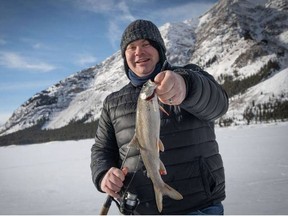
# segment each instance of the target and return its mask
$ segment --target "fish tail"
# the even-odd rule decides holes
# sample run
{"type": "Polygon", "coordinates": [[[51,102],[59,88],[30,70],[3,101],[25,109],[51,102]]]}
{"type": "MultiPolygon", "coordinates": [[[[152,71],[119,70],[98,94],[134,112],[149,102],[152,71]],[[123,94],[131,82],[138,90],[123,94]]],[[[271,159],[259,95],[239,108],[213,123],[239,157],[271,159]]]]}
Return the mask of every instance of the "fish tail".
{"type": "Polygon", "coordinates": [[[156,204],[159,212],[162,212],[163,206],[162,202],[163,198],[163,195],[160,189],[156,187],[154,187],[155,196],[156,200],[156,204]]]}
{"type": "Polygon", "coordinates": [[[162,194],[165,195],[169,196],[171,198],[176,200],[180,200],[183,199],[183,196],[177,191],[173,188],[166,184],[165,184],[163,188],[162,189],[162,194]]]}
{"type": "Polygon", "coordinates": [[[173,199],[178,200],[184,199],[183,198],[183,196],[177,191],[173,188],[166,184],[164,184],[164,187],[160,188],[158,188],[154,187],[155,194],[157,207],[159,212],[161,212],[163,208],[162,202],[163,198],[163,195],[166,195],[173,199]]]}

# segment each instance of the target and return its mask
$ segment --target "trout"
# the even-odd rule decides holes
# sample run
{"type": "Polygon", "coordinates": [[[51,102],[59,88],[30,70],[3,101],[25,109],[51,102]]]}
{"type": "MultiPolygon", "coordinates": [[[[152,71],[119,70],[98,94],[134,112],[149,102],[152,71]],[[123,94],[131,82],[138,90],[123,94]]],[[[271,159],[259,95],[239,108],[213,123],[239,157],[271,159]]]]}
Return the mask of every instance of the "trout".
{"type": "Polygon", "coordinates": [[[183,199],[183,196],[177,191],[168,185],[162,180],[161,175],[167,174],[166,169],[164,165],[160,159],[160,151],[164,152],[164,146],[160,138],[160,108],[157,96],[155,92],[157,85],[149,79],[143,86],[140,93],[137,103],[136,122],[135,134],[130,142],[129,146],[138,148],[140,150],[140,154],[145,167],[147,171],[147,174],[153,183],[155,196],[157,207],[159,212],[162,212],[163,207],[162,200],[164,195],[166,195],[173,199],[178,200],[183,199]]]}

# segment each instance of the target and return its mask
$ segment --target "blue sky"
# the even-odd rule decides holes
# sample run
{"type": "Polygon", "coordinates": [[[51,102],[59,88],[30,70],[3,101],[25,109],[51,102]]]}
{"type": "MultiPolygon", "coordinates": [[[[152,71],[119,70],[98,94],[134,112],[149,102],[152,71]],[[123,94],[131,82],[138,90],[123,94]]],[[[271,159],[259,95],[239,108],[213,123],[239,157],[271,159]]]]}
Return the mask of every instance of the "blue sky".
{"type": "Polygon", "coordinates": [[[159,27],[168,22],[177,22],[199,16],[209,9],[217,0],[134,0],[0,0],[0,116],[0,124],[4,123],[18,107],[36,93],[41,91],[72,74],[101,62],[114,53],[119,49],[120,38],[123,31],[130,22],[136,19],[148,19],[154,22],[159,27]]]}

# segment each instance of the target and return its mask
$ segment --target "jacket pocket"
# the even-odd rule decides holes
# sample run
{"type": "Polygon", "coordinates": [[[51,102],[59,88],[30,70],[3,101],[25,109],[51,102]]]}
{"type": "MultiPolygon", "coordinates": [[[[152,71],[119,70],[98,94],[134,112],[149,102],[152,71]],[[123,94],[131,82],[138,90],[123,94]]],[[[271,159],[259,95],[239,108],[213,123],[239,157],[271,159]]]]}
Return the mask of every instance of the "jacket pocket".
{"type": "Polygon", "coordinates": [[[204,188],[208,198],[210,198],[212,195],[216,187],[216,182],[215,178],[208,165],[206,162],[205,158],[201,157],[200,158],[200,162],[199,160],[200,168],[201,177],[203,184],[204,188]]]}

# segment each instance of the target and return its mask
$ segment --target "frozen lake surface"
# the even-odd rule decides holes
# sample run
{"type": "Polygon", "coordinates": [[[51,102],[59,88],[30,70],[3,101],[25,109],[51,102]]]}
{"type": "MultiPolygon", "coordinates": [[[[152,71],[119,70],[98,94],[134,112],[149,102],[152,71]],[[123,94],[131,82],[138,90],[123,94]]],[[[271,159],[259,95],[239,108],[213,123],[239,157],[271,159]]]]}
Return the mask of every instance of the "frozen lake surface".
{"type": "MultiPolygon", "coordinates": [[[[66,214],[97,215],[104,202],[106,195],[99,193],[92,184],[90,169],[90,149],[93,143],[93,138],[88,140],[56,142],[34,145],[0,147],[0,214],[55,214],[59,215],[66,214]]],[[[225,214],[284,214],[288,215],[288,122],[270,125],[260,125],[225,128],[217,128],[216,133],[219,146],[224,162],[226,177],[226,189],[227,197],[224,202],[225,214]]],[[[114,204],[112,204],[109,214],[119,214],[114,204]]]]}

